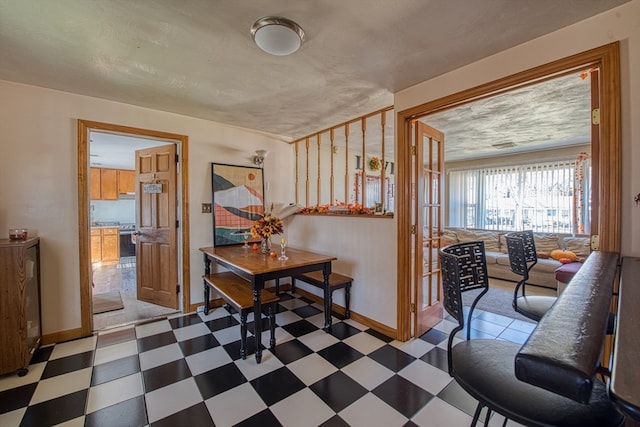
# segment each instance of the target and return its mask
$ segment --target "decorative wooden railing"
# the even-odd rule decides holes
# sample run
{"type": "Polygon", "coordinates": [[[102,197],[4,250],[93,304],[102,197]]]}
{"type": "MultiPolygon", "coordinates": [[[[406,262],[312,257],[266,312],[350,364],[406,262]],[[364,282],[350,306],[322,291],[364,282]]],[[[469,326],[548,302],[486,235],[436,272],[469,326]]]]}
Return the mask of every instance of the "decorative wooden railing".
{"type": "Polygon", "coordinates": [[[365,213],[390,214],[394,211],[393,202],[395,190],[393,129],[392,105],[385,108],[292,141],[295,147],[295,202],[307,206],[307,212],[318,213],[365,213]],[[371,184],[379,180],[379,190],[376,196],[368,197],[367,192],[374,191],[375,187],[368,185],[368,177],[371,184]],[[358,131],[362,134],[359,146],[350,139],[358,131]],[[315,150],[311,145],[315,141],[315,150]]]}

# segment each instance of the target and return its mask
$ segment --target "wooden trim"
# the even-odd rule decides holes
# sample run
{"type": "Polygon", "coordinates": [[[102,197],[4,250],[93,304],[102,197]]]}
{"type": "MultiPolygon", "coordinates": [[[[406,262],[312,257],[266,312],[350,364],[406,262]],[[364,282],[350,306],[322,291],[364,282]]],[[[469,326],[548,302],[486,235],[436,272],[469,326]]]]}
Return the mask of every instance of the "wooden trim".
{"type": "MultiPolygon", "coordinates": [[[[90,336],[93,331],[93,318],[91,306],[91,269],[89,235],[89,189],[88,185],[89,163],[89,151],[88,134],[90,130],[95,130],[121,134],[131,134],[166,142],[173,142],[179,146],[181,183],[179,194],[181,201],[181,220],[180,225],[182,244],[182,279],[182,312],[190,312],[190,269],[189,202],[188,137],[184,135],[106,123],[78,119],[77,123],[78,195],[79,256],[80,260],[80,289],[81,321],[80,336],[90,336]]],[[[54,339],[60,334],[49,334],[54,339]]]]}
{"type": "Polygon", "coordinates": [[[317,178],[316,201],[316,205],[320,205],[321,191],[321,181],[322,181],[320,172],[321,170],[321,134],[317,134],[316,140],[317,146],[317,165],[318,171],[317,178]]]}
{"type": "Polygon", "coordinates": [[[596,226],[600,236],[600,251],[619,252],[621,240],[621,142],[620,107],[620,74],[619,41],[596,48],[561,59],[500,79],[428,102],[396,113],[396,152],[398,165],[396,169],[398,246],[397,287],[398,339],[407,340],[411,337],[410,320],[411,249],[414,238],[410,233],[411,209],[410,191],[411,187],[410,122],[415,119],[522,87],[535,84],[569,72],[596,67],[600,69],[601,108],[600,145],[598,156],[598,167],[601,173],[600,178],[592,180],[597,186],[597,196],[599,200],[596,226]]]}
{"type": "Polygon", "coordinates": [[[295,201],[297,205],[299,202],[299,185],[300,181],[299,172],[299,143],[295,143],[294,147],[295,157],[295,201]]]}
{"type": "MultiPolygon", "coordinates": [[[[80,288],[80,305],[81,319],[80,336],[89,336],[92,332],[91,276],[90,239],[90,219],[89,208],[90,204],[89,187],[89,160],[88,123],[78,119],[77,124],[77,131],[78,145],[77,150],[78,210],[79,244],[80,288]]],[[[49,334],[48,337],[56,337],[60,334],[49,334]]]]}
{"type": "MultiPolygon", "coordinates": [[[[350,318],[384,335],[397,340],[397,331],[390,327],[374,320],[370,318],[357,313],[352,310],[351,309],[350,318]]],[[[295,292],[303,297],[322,305],[323,303],[323,298],[296,286],[296,290],[295,292]]],[[[345,308],[334,303],[332,305],[332,310],[342,315],[345,313],[345,308]]],[[[291,289],[285,286],[287,285],[281,285],[279,289],[291,289]]]]}
{"type": "Polygon", "coordinates": [[[334,157],[335,153],[334,151],[335,147],[334,142],[334,129],[331,129],[330,132],[330,200],[335,200],[334,191],[334,185],[335,181],[334,176],[334,157]]]}
{"type": "Polygon", "coordinates": [[[181,234],[182,240],[182,282],[181,286],[182,290],[182,302],[183,312],[187,312],[188,308],[191,304],[190,285],[190,224],[189,217],[190,207],[188,194],[190,194],[189,183],[189,167],[188,136],[180,136],[179,153],[180,158],[179,169],[181,180],[181,186],[177,194],[181,202],[181,212],[179,212],[181,234]]]}
{"type": "Polygon", "coordinates": [[[369,218],[382,218],[391,219],[395,216],[388,214],[381,215],[371,214],[358,214],[336,213],[321,213],[309,213],[297,214],[295,215],[312,216],[335,217],[343,217],[364,218],[362,217],[369,218]]]}
{"type": "Polygon", "coordinates": [[[397,112],[396,117],[397,138],[396,149],[396,157],[398,164],[396,168],[396,205],[395,209],[397,214],[397,280],[397,339],[403,341],[409,340],[411,336],[411,314],[410,310],[411,298],[411,282],[412,278],[411,269],[412,244],[411,225],[412,218],[411,203],[411,142],[410,133],[411,129],[409,116],[404,112],[397,112]]]}
{"type": "Polygon", "coordinates": [[[309,170],[309,154],[310,142],[309,138],[306,138],[305,143],[305,149],[306,165],[305,176],[306,174],[305,181],[305,206],[308,206],[309,202],[310,193],[309,170]]]}
{"type": "Polygon", "coordinates": [[[92,334],[85,334],[82,328],[77,328],[69,330],[54,333],[43,335],[42,340],[42,346],[64,342],[84,337],[91,335],[92,334]]]}

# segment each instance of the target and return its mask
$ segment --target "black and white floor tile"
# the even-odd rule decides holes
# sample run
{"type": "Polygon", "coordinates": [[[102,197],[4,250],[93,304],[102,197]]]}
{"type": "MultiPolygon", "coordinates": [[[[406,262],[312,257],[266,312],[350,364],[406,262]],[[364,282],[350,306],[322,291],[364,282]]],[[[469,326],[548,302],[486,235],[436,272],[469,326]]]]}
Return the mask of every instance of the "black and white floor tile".
{"type": "MultiPolygon", "coordinates": [[[[35,354],[27,376],[7,375],[0,377],[0,426],[191,426],[297,426],[450,426],[469,426],[476,403],[448,376],[446,350],[448,335],[455,325],[446,319],[422,336],[407,342],[395,341],[352,320],[334,317],[333,333],[322,332],[323,316],[322,307],[296,295],[282,294],[277,317],[275,353],[268,350],[268,333],[263,334],[263,363],[255,364],[253,339],[248,339],[250,355],[245,361],[239,357],[240,317],[221,307],[207,314],[191,313],[144,324],[105,331],[91,337],[42,348],[35,354]]],[[[535,325],[476,309],[477,314],[472,322],[472,336],[523,342],[535,325]]],[[[489,426],[502,426],[503,418],[495,413],[490,420],[489,426]]]]}

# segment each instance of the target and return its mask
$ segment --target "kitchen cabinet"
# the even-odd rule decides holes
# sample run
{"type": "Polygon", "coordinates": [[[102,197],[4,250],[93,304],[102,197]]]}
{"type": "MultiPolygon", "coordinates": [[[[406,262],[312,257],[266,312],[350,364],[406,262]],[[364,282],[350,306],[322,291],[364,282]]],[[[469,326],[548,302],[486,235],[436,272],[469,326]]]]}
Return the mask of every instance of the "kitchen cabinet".
{"type": "Polygon", "coordinates": [[[91,200],[118,200],[118,169],[98,168],[90,168],[90,196],[91,200]]]}
{"type": "Polygon", "coordinates": [[[101,229],[92,228],[90,232],[91,256],[91,263],[97,262],[101,262],[102,258],[102,236],[101,229]]]}
{"type": "Polygon", "coordinates": [[[101,168],[101,200],[118,200],[117,185],[117,169],[111,169],[101,168]]]}
{"type": "Polygon", "coordinates": [[[39,346],[42,338],[41,323],[40,290],[39,237],[22,240],[0,239],[0,320],[0,349],[0,374],[4,374],[17,371],[19,376],[24,376],[27,372],[30,361],[33,354],[39,346]]]}
{"type": "Polygon", "coordinates": [[[101,196],[101,168],[90,168],[90,200],[100,200],[101,196]]]}
{"type": "Polygon", "coordinates": [[[131,194],[135,193],[136,181],[135,183],[136,176],[134,170],[118,170],[118,194],[131,194]]]}
{"type": "Polygon", "coordinates": [[[119,228],[108,228],[91,228],[91,262],[118,262],[120,257],[119,250],[119,228]]]}
{"type": "Polygon", "coordinates": [[[119,228],[105,228],[101,229],[102,233],[102,262],[119,261],[119,228]]]}

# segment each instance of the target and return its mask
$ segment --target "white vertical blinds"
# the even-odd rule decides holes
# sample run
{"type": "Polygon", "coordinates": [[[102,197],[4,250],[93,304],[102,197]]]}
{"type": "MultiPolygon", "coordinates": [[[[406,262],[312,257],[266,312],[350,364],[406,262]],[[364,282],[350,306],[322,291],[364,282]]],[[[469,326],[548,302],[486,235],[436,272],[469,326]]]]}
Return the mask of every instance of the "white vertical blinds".
{"type": "MultiPolygon", "coordinates": [[[[529,229],[544,232],[574,233],[574,174],[575,164],[572,160],[546,163],[508,166],[478,169],[454,171],[449,172],[449,213],[448,218],[450,226],[503,230],[507,231],[529,229]]],[[[589,191],[583,191],[583,206],[589,206],[589,191]]],[[[590,220],[585,218],[585,224],[590,220]]]]}

